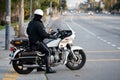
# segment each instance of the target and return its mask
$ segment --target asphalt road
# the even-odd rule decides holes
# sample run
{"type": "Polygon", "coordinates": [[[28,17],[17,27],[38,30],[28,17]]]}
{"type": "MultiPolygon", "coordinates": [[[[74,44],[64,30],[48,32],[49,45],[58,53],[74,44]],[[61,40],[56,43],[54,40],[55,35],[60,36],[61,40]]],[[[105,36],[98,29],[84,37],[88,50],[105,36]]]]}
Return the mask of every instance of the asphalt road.
{"type": "Polygon", "coordinates": [[[120,16],[107,15],[101,14],[95,14],[92,16],[88,16],[90,15],[82,13],[80,14],[68,14],[61,19],[62,24],[56,24],[54,25],[58,25],[63,28],[64,28],[68,26],[72,28],[76,33],[76,37],[74,41],[74,45],[77,45],[83,47],[87,57],[87,61],[85,66],[80,70],[74,71],[72,71],[68,69],[64,66],[59,66],[55,68],[57,72],[56,74],[47,74],[48,80],[120,80],[120,59],[120,20],[120,16]]]}
{"type": "MultiPolygon", "coordinates": [[[[87,15],[89,14],[83,13],[79,13],[81,14],[75,13],[77,14],[69,13],[64,16],[60,16],[62,17],[54,22],[53,22],[52,26],[55,27],[59,27],[63,29],[68,29],[68,27],[70,27],[75,31],[76,35],[76,37],[74,41],[74,45],[80,46],[84,48],[84,52],[85,52],[87,57],[87,61],[85,65],[82,69],[74,71],[72,71],[67,68],[63,65],[61,65],[57,67],[53,68],[58,72],[54,74],[44,74],[44,72],[38,72],[34,71],[31,73],[27,75],[22,75],[18,74],[13,70],[11,65],[7,64],[9,63],[9,59],[5,57],[1,58],[0,59],[0,79],[5,80],[34,80],[44,80],[42,79],[51,80],[120,80],[120,38],[120,16],[107,15],[101,14],[95,14],[92,16],[87,15]]],[[[8,54],[5,50],[4,53],[8,54]]]]}

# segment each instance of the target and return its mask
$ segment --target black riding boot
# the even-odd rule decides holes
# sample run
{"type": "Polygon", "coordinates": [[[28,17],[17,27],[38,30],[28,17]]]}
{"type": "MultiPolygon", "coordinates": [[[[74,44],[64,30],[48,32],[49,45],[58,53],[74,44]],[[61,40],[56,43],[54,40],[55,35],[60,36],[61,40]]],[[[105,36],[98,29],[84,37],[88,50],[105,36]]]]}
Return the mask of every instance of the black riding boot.
{"type": "Polygon", "coordinates": [[[37,72],[41,71],[45,71],[42,67],[38,67],[40,68],[37,68],[37,72]]]}
{"type": "Polygon", "coordinates": [[[56,73],[56,71],[52,70],[50,66],[50,58],[48,57],[47,56],[45,62],[46,60],[46,73],[56,73]]]}

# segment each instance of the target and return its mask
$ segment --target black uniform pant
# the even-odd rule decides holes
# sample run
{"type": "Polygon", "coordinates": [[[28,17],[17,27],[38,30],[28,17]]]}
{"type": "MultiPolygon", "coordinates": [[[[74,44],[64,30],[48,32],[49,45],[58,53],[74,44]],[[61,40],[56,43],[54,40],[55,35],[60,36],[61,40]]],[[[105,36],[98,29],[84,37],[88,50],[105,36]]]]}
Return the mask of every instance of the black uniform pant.
{"type": "Polygon", "coordinates": [[[41,53],[45,54],[45,60],[46,68],[49,68],[50,66],[50,55],[51,53],[47,45],[43,42],[38,42],[40,43],[37,43],[38,48],[40,52],[43,52],[41,53]]]}

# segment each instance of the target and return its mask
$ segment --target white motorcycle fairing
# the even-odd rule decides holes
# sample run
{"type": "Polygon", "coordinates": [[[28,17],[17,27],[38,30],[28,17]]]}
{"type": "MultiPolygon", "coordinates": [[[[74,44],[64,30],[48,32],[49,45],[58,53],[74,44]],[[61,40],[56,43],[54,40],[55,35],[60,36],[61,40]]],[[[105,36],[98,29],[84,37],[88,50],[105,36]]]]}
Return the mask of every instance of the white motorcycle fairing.
{"type": "Polygon", "coordinates": [[[79,46],[71,46],[71,51],[78,50],[83,50],[83,48],[79,46]]]}
{"type": "Polygon", "coordinates": [[[60,38],[53,40],[47,43],[47,46],[50,47],[57,47],[59,43],[61,40],[60,38]]]}

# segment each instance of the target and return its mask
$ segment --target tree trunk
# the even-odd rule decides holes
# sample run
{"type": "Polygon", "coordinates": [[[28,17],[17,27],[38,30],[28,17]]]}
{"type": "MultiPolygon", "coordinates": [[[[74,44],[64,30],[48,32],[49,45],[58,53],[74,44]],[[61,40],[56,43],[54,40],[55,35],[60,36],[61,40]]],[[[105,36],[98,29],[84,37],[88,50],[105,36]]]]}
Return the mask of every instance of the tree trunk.
{"type": "Polygon", "coordinates": [[[20,0],[19,7],[19,33],[18,37],[25,37],[24,28],[24,0],[20,0]]]}

